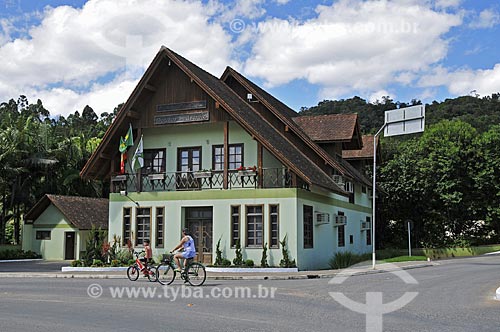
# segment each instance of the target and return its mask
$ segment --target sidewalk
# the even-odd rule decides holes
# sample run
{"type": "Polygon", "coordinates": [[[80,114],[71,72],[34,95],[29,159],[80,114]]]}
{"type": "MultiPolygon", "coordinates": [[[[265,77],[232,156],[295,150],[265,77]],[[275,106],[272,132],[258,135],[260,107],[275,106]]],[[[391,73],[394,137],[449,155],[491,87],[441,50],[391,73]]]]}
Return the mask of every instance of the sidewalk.
{"type": "MultiPolygon", "coordinates": [[[[433,262],[422,262],[412,261],[414,262],[388,263],[383,263],[377,264],[375,271],[371,265],[367,265],[357,266],[342,270],[328,270],[304,271],[280,273],[260,272],[237,272],[233,273],[225,272],[213,272],[207,271],[207,280],[292,280],[303,279],[332,278],[338,274],[352,276],[379,273],[384,273],[396,271],[435,266],[440,264],[433,262]]],[[[109,272],[0,272],[0,278],[68,278],[91,279],[127,279],[126,271],[111,271],[109,272]]]]}

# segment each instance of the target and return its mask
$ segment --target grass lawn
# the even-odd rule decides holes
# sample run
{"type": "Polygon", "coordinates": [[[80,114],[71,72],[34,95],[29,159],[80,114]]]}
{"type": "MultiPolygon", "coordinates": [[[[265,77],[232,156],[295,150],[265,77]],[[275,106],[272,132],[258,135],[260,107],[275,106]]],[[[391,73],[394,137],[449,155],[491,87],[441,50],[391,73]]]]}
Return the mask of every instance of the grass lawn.
{"type": "Polygon", "coordinates": [[[400,262],[413,261],[427,261],[427,257],[423,256],[397,256],[399,257],[395,257],[382,260],[383,262],[390,263],[400,262]]]}

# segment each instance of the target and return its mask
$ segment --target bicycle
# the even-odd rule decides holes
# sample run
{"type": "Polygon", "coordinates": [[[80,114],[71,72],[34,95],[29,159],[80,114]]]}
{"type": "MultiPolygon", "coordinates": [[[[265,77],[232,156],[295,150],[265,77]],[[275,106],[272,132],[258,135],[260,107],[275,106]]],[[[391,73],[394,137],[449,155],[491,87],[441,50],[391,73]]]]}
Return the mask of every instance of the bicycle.
{"type": "Polygon", "coordinates": [[[144,266],[144,263],[139,259],[140,254],[144,253],[144,251],[138,252],[133,251],[133,253],[136,257],[135,263],[127,268],[127,276],[130,281],[136,281],[139,277],[140,274],[143,273],[144,269],[146,269],[149,281],[153,282],[157,281],[157,269],[155,266],[151,265],[144,266]]]}
{"type": "MultiPolygon", "coordinates": [[[[194,262],[192,258],[185,260],[185,268],[180,274],[181,279],[186,283],[188,283],[192,286],[202,286],[206,279],[206,271],[204,265],[198,262],[194,262]]],[[[173,260],[174,254],[170,253],[171,254],[164,254],[162,261],[157,267],[157,280],[160,284],[165,285],[169,285],[175,280],[177,272],[175,271],[174,258],[173,260]]]]}

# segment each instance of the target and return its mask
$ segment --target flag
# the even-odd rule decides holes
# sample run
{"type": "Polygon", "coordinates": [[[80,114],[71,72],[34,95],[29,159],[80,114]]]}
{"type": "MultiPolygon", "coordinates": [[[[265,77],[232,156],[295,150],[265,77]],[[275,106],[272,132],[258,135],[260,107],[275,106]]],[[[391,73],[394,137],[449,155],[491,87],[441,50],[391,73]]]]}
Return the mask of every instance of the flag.
{"type": "Polygon", "coordinates": [[[144,166],[143,144],[143,136],[141,136],[141,138],[139,142],[133,157],[132,160],[132,164],[135,171],[136,169],[136,171],[144,166]]]}
{"type": "Polygon", "coordinates": [[[134,145],[133,141],[135,140],[133,138],[132,127],[130,123],[129,129],[126,135],[125,134],[125,138],[120,137],[120,141],[119,150],[122,154],[126,152],[127,148],[134,145]]]}
{"type": "Polygon", "coordinates": [[[127,154],[126,153],[122,153],[121,155],[120,170],[120,174],[125,174],[125,163],[127,158],[127,154]]]}

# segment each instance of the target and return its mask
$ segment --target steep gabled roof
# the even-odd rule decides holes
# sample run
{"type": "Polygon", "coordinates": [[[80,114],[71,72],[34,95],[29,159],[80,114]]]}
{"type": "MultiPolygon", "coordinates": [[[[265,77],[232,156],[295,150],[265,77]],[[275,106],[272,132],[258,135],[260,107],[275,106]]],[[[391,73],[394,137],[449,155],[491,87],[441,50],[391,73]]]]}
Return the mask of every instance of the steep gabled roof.
{"type": "MultiPolygon", "coordinates": [[[[358,150],[344,150],[342,153],[342,157],[347,160],[364,159],[373,159],[373,144],[374,136],[372,135],[363,135],[362,138],[363,144],[363,148],[358,150]]],[[[378,139],[377,137],[377,141],[378,143],[378,139]]]]}
{"type": "Polygon", "coordinates": [[[114,138],[118,143],[119,132],[126,132],[129,123],[124,120],[129,116],[131,108],[138,99],[141,93],[147,86],[149,80],[156,70],[162,59],[167,58],[180,68],[185,74],[212,98],[221,105],[223,109],[262,145],[308,184],[320,186],[342,194],[346,193],[333,182],[332,178],[313,162],[299,149],[285,138],[283,134],[262,118],[254,108],[249,105],[224,83],[220,80],[171,50],[163,46],[158,53],[129,98],[120,110],[115,120],[105,134],[101,143],[82,170],[81,177],[88,178],[103,176],[102,169],[104,165],[105,154],[117,154],[117,145],[113,151],[110,147],[114,138]]]}
{"type": "Polygon", "coordinates": [[[321,186],[340,193],[346,193],[333,182],[332,178],[313,162],[305,156],[303,152],[287,140],[282,133],[275,128],[259,115],[257,111],[252,107],[222,81],[169,49],[165,49],[171,59],[187,74],[197,82],[199,86],[221,105],[238,123],[268,150],[272,153],[281,161],[303,179],[310,184],[321,186]]]}
{"type": "Polygon", "coordinates": [[[232,68],[228,66],[220,79],[224,81],[231,77],[235,79],[241,84],[261,102],[292,131],[325,160],[332,167],[337,170],[340,174],[364,183],[369,184],[368,179],[356,170],[347,162],[341,158],[334,158],[312,140],[294,120],[299,115],[286,105],[241,74],[232,68]]]}
{"type": "Polygon", "coordinates": [[[87,230],[92,228],[92,226],[100,227],[104,229],[108,229],[109,207],[109,199],[83,197],[52,195],[47,194],[34,205],[26,214],[24,219],[28,222],[34,222],[46,209],[52,203],[65,217],[67,221],[80,230],[87,230]]]}
{"type": "Polygon", "coordinates": [[[358,118],[358,114],[330,114],[326,115],[300,116],[292,118],[310,138],[317,142],[347,142],[351,141],[356,133],[356,127],[358,118]]]}

